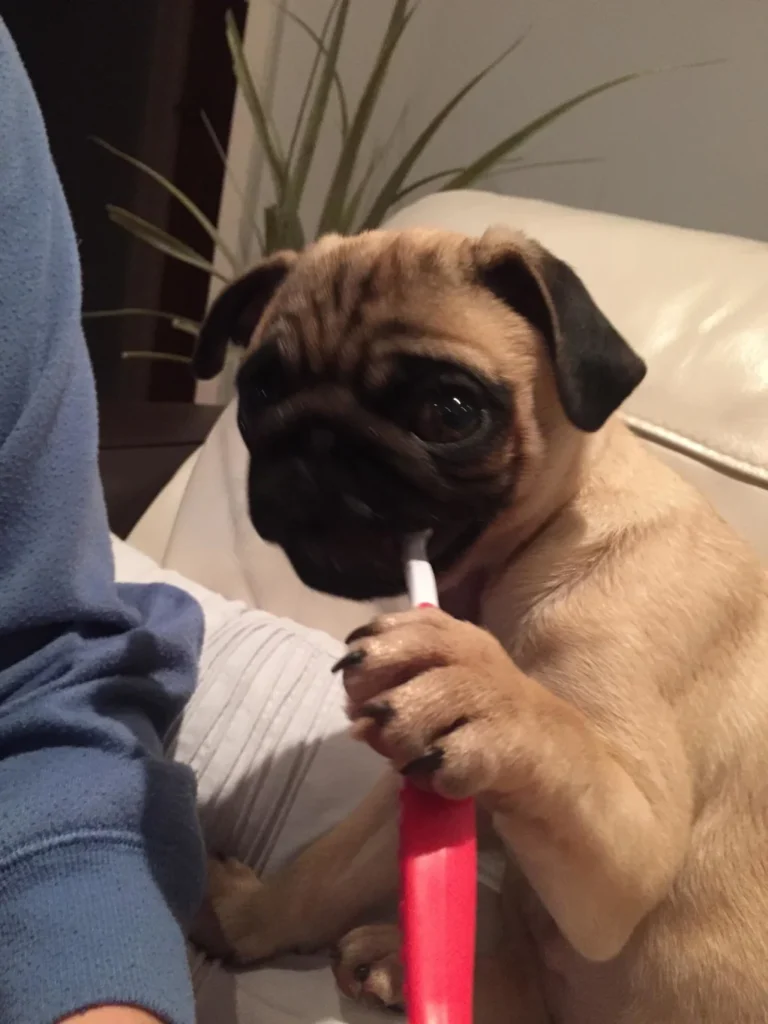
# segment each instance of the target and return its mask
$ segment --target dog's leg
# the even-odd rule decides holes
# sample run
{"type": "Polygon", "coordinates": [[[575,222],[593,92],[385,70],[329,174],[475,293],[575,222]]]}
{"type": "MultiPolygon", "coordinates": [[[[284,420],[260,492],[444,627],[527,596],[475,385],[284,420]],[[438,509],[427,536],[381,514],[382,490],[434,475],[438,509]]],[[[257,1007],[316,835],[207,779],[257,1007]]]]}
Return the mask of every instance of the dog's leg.
{"type": "Polygon", "coordinates": [[[491,634],[430,608],[380,618],[352,638],[353,655],[341,662],[358,734],[399,768],[441,794],[456,798],[475,796],[491,811],[495,828],[565,938],[584,958],[600,961],[617,955],[641,919],[666,895],[685,855],[690,825],[690,791],[683,753],[675,753],[677,738],[660,711],[653,728],[664,737],[674,770],[666,775],[654,765],[626,756],[579,710],[518,669],[491,634]]]}
{"type": "Polygon", "coordinates": [[[315,950],[334,943],[367,913],[397,893],[397,801],[398,781],[394,775],[387,775],[349,817],[304,851],[295,861],[263,881],[250,869],[236,861],[209,861],[209,890],[200,926],[193,930],[193,940],[213,955],[244,965],[293,950],[315,950]]]}
{"type": "MultiPolygon", "coordinates": [[[[530,899],[529,887],[515,866],[508,865],[502,896],[481,884],[478,889],[478,928],[473,1021],[477,1024],[549,1024],[550,1019],[543,1000],[540,963],[522,912],[524,894],[530,899]]],[[[349,997],[365,1005],[382,1006],[392,1010],[401,1009],[404,1003],[400,929],[393,923],[377,923],[356,928],[340,941],[335,949],[334,972],[340,989],[349,997]]],[[[478,821],[478,848],[498,850],[498,838],[488,832],[490,822],[479,808],[478,821]]]]}
{"type": "MultiPolygon", "coordinates": [[[[529,936],[515,929],[515,923],[507,920],[504,938],[494,951],[478,955],[475,966],[475,992],[473,1018],[475,1024],[549,1024],[550,1018],[543,999],[539,966],[529,936]]],[[[403,1010],[404,1003],[400,929],[394,924],[377,924],[359,927],[346,935],[338,945],[335,958],[334,971],[340,989],[347,996],[364,1005],[383,1007],[392,1010],[403,1010]]]]}

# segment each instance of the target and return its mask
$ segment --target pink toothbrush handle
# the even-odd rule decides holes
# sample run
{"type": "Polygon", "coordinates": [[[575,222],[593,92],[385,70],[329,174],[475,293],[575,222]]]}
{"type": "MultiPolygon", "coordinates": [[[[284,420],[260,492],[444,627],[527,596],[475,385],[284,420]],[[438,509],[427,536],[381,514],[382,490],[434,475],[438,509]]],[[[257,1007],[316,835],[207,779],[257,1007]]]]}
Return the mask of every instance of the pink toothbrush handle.
{"type": "Polygon", "coordinates": [[[421,790],[406,780],[401,791],[400,854],[402,896],[401,913],[406,1011],[409,1024],[472,1024],[473,1008],[477,876],[476,822],[474,800],[452,801],[421,790]]]}

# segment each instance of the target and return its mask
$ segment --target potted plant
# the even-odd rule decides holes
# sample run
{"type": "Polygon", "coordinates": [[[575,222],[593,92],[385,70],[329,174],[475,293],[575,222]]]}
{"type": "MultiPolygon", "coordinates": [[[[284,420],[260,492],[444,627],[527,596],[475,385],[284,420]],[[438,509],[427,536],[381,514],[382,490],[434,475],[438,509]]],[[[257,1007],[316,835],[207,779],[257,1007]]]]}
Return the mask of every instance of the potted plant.
{"type": "MultiPolygon", "coordinates": [[[[567,99],[500,138],[496,144],[462,165],[419,176],[417,164],[436,134],[462,101],[525,41],[524,32],[450,98],[416,136],[383,182],[373,185],[381,151],[375,146],[365,166],[360,164],[376,104],[387,84],[390,64],[416,10],[418,0],[391,0],[391,12],[365,85],[353,107],[337,69],[352,0],[334,0],[319,33],[286,5],[282,10],[314,43],[314,55],[290,138],[283,139],[272,122],[245,57],[242,40],[232,13],[227,13],[225,29],[237,84],[244,98],[271,177],[275,199],[251,227],[260,253],[266,255],[280,248],[298,248],[328,231],[346,234],[378,227],[392,210],[420,189],[452,190],[471,187],[501,168],[533,166],[522,162],[520,152],[532,138],[579,105],[649,72],[631,72],[600,83],[567,99]],[[337,104],[341,130],[335,166],[327,185],[316,231],[310,236],[302,221],[300,208],[323,123],[331,103],[337,104]]],[[[147,165],[101,140],[96,140],[110,152],[148,175],[185,207],[216,244],[228,266],[224,272],[184,242],[125,208],[109,205],[106,212],[112,221],[154,248],[226,283],[244,271],[241,261],[208,217],[172,182],[147,165]]],[[[195,337],[199,324],[172,312],[138,309],[94,311],[85,316],[147,315],[167,318],[179,330],[195,337]]],[[[123,352],[123,358],[147,357],[189,362],[188,356],[153,352],[123,352]]],[[[229,174],[225,149],[203,113],[205,126],[229,174]]]]}

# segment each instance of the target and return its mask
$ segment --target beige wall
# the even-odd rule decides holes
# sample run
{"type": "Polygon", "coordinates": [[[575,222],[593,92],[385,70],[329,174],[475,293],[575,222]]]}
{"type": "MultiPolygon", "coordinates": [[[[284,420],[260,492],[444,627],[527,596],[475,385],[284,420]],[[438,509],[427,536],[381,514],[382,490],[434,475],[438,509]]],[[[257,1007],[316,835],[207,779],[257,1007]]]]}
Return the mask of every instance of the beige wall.
{"type": "MultiPolygon", "coordinates": [[[[529,25],[533,30],[524,44],[453,116],[417,169],[423,173],[462,161],[553,104],[590,85],[629,70],[682,64],[717,57],[727,58],[723,65],[675,72],[633,83],[591,102],[552,127],[526,148],[526,158],[535,161],[599,156],[600,163],[506,173],[489,184],[495,190],[692,226],[768,239],[768,2],[763,0],[423,0],[392,72],[373,135],[385,139],[405,103],[410,111],[390,150],[390,162],[445,97],[529,25]]],[[[361,86],[390,4],[384,0],[354,0],[341,75],[354,92],[361,86]]],[[[275,109],[277,124],[289,131],[312,50],[296,28],[286,24],[279,54],[275,109]]],[[[333,163],[336,114],[327,120],[305,211],[310,221],[317,213],[322,183],[333,163]]],[[[322,23],[328,0],[291,0],[293,9],[317,27],[322,23]]],[[[257,62],[276,52],[260,34],[251,38],[257,62]]],[[[252,18],[260,18],[274,0],[252,0],[252,18]]]]}

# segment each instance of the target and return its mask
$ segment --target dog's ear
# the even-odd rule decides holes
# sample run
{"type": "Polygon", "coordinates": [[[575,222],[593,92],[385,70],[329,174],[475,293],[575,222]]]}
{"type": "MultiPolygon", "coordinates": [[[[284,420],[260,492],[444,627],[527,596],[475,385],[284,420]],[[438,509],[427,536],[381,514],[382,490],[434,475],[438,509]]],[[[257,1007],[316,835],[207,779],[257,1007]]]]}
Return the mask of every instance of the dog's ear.
{"type": "Polygon", "coordinates": [[[298,258],[297,253],[290,251],[281,251],[266,259],[221,292],[212,305],[199,332],[192,363],[193,372],[198,379],[207,380],[216,376],[223,369],[228,342],[244,348],[248,345],[254,330],[271,299],[290,271],[298,258]]]}
{"type": "Polygon", "coordinates": [[[523,237],[501,229],[490,229],[477,243],[475,257],[479,281],[536,328],[542,336],[552,363],[560,401],[570,421],[582,431],[593,432],[600,428],[645,377],[646,366],[597,307],[583,283],[570,266],[523,237]]]}

